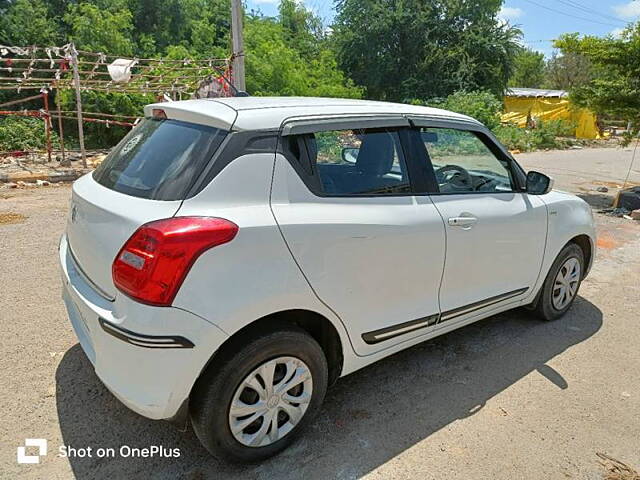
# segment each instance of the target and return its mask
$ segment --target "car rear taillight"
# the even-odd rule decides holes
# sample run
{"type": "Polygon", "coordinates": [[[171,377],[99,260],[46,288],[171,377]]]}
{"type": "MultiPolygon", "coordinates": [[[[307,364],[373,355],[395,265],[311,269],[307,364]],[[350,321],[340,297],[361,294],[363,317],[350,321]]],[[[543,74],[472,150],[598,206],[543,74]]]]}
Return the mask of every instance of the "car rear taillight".
{"type": "Polygon", "coordinates": [[[225,219],[208,217],[176,217],[150,222],[140,227],[124,245],[114,260],[112,271],[114,284],[120,291],[140,302],[157,306],[170,306],[184,279],[197,258],[208,249],[231,241],[238,232],[238,225],[225,219]]]}

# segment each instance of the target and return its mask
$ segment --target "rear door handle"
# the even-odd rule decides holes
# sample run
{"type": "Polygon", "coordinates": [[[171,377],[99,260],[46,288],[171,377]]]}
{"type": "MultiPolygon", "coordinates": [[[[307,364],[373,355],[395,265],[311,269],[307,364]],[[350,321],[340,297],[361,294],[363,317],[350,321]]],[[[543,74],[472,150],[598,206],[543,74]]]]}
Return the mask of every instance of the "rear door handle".
{"type": "Polygon", "coordinates": [[[448,219],[448,224],[451,226],[467,227],[468,228],[474,225],[479,220],[475,217],[469,216],[463,217],[452,217],[448,219]]]}

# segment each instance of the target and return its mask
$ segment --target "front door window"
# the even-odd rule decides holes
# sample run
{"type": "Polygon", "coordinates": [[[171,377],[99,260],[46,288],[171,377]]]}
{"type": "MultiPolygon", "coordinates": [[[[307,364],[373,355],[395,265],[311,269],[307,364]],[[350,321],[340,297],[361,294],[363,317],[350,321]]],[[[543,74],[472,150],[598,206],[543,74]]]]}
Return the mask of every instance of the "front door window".
{"type": "Polygon", "coordinates": [[[482,193],[511,192],[515,190],[510,170],[506,162],[497,158],[477,134],[470,131],[445,128],[421,128],[421,137],[432,162],[440,193],[482,193]]]}

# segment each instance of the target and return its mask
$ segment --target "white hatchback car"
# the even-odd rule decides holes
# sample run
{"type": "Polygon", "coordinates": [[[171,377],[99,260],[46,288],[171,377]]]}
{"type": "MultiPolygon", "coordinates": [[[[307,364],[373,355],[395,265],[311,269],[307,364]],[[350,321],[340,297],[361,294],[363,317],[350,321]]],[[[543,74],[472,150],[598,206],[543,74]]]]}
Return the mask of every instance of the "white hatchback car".
{"type": "Polygon", "coordinates": [[[558,318],[569,309],[595,257],[594,225],[590,207],[576,196],[551,190],[551,179],[537,172],[525,172],[482,124],[466,116],[431,108],[378,102],[312,98],[248,98],[156,103],[145,108],[146,119],[131,131],[96,170],[74,182],[69,223],[60,245],[64,298],[72,325],[100,380],[129,408],[151,419],[190,418],[197,436],[212,454],[235,461],[258,461],[284,449],[320,409],[328,385],[339,378],[398,351],[505,310],[527,305],[546,321],[558,318]]]}

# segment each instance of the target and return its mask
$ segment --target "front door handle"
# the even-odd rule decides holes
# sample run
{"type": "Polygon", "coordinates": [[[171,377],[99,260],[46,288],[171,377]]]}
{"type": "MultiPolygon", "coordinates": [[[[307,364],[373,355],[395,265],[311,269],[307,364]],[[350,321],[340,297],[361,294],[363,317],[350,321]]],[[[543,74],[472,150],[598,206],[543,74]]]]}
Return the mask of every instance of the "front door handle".
{"type": "Polygon", "coordinates": [[[475,224],[479,220],[475,217],[471,216],[464,216],[462,217],[452,217],[448,219],[448,225],[453,226],[464,227],[469,228],[475,224]]]}

